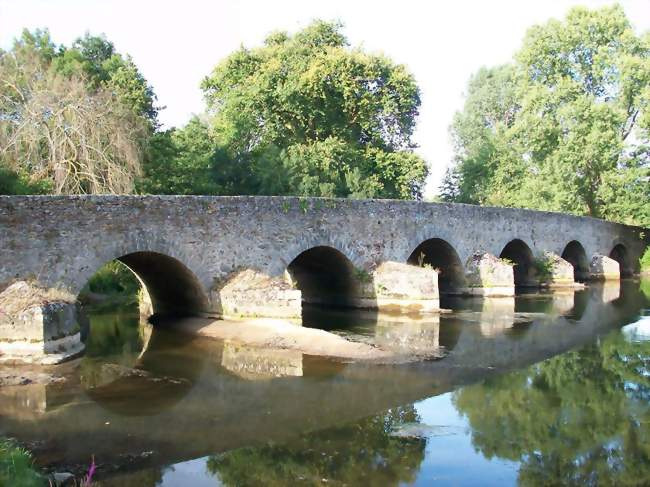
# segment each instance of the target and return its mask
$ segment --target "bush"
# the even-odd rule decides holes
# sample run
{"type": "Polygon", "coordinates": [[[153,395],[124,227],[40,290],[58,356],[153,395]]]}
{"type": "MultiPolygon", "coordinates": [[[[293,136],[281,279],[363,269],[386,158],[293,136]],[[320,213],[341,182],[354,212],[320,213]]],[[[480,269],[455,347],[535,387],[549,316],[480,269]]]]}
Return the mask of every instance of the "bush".
{"type": "Polygon", "coordinates": [[[38,473],[34,467],[33,460],[31,454],[26,450],[17,446],[13,441],[5,439],[0,439],[0,485],[5,486],[17,486],[26,487],[37,486],[42,487],[45,483],[45,478],[38,473]]]}
{"type": "Polygon", "coordinates": [[[89,280],[84,290],[96,293],[113,295],[117,294],[122,295],[135,295],[140,287],[140,283],[131,270],[119,261],[115,260],[106,264],[97,271],[89,280]]]}

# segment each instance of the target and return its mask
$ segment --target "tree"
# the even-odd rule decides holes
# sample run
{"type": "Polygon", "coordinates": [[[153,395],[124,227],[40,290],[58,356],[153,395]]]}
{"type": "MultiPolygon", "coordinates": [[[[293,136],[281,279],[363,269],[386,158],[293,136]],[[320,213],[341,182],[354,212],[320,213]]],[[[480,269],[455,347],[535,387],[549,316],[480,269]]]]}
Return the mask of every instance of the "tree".
{"type": "Polygon", "coordinates": [[[564,22],[554,20],[529,30],[512,65],[481,71],[471,80],[464,110],[457,115],[451,128],[456,144],[456,164],[445,179],[443,195],[448,200],[542,209],[609,218],[631,223],[650,224],[649,191],[650,165],[647,109],[650,98],[650,35],[636,36],[621,7],[615,6],[593,11],[583,8],[572,8],[564,22]]]}
{"type": "Polygon", "coordinates": [[[427,171],[424,161],[413,153],[414,144],[411,139],[420,102],[419,91],[412,76],[400,65],[396,65],[384,57],[348,49],[340,24],[318,21],[292,36],[285,33],[272,33],[260,48],[250,50],[242,47],[219,64],[202,84],[212,118],[211,129],[217,142],[223,150],[215,167],[216,172],[253,175],[233,187],[231,191],[258,194],[285,194],[346,197],[419,198],[427,171]]]}
{"type": "Polygon", "coordinates": [[[53,69],[67,77],[76,76],[85,78],[92,89],[102,88],[108,91],[115,93],[122,103],[129,107],[134,113],[147,119],[153,128],[157,128],[158,107],[155,106],[156,97],[154,92],[129,55],[125,57],[115,51],[114,45],[103,36],[93,36],[87,33],[82,37],[77,39],[70,48],[60,46],[57,54],[53,61],[53,69]]]}
{"type": "Polygon", "coordinates": [[[113,46],[104,39],[87,36],[76,42],[74,49],[54,46],[47,31],[25,31],[8,52],[0,52],[0,186],[3,193],[131,193],[155,122],[152,91],[132,64],[114,53],[113,46]]]}
{"type": "Polygon", "coordinates": [[[148,156],[144,164],[144,175],[138,182],[138,191],[153,194],[224,194],[223,188],[219,186],[213,170],[217,149],[206,125],[195,117],[185,127],[156,133],[151,139],[148,156]]]}

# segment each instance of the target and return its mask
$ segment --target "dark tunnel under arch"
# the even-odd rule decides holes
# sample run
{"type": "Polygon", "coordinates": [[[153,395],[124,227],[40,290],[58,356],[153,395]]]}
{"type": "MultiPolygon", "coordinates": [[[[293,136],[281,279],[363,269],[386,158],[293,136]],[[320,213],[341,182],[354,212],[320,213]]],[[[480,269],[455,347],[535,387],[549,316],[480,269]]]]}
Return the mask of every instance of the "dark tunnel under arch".
{"type": "Polygon", "coordinates": [[[351,261],[341,252],[333,247],[325,246],[316,246],[302,252],[292,260],[287,267],[287,271],[301,293],[303,303],[312,304],[323,304],[346,307],[351,305],[351,300],[358,292],[358,287],[355,277],[355,268],[351,261]]]}
{"type": "Polygon", "coordinates": [[[619,263],[620,277],[625,278],[632,277],[634,274],[636,269],[633,261],[626,246],[620,243],[613,247],[608,256],[619,263]]]}
{"type": "Polygon", "coordinates": [[[535,287],[539,284],[536,278],[536,273],[534,267],[534,259],[533,254],[530,248],[523,240],[517,239],[513,239],[505,245],[499,256],[500,258],[507,259],[513,262],[514,283],[516,287],[535,287]]]}
{"type": "Polygon", "coordinates": [[[407,260],[408,264],[419,266],[428,265],[438,270],[438,283],[440,291],[444,293],[452,293],[463,287],[465,282],[464,269],[461,260],[453,246],[443,239],[437,238],[431,238],[419,244],[412,252],[407,260]]]}
{"type": "Polygon", "coordinates": [[[157,315],[191,316],[209,310],[209,300],[199,280],[190,269],[178,260],[165,254],[149,251],[139,251],[120,256],[114,260],[120,262],[134,274],[146,289],[152,301],[153,312],[157,315]]]}
{"type": "Polygon", "coordinates": [[[587,280],[589,276],[589,262],[584,248],[580,242],[576,240],[571,240],[565,247],[561,255],[561,257],[572,265],[574,270],[574,280],[578,282],[583,282],[587,280]]]}

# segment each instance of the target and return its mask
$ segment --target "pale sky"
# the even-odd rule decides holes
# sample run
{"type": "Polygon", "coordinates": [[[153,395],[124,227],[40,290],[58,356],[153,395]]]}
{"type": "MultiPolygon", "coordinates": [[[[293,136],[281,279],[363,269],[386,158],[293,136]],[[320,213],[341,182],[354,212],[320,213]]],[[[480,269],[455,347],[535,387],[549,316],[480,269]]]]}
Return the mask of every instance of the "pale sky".
{"type": "MultiPolygon", "coordinates": [[[[384,53],[398,63],[405,64],[416,79],[423,95],[415,140],[419,147],[417,151],[428,161],[430,172],[426,195],[432,196],[453,157],[448,128],[456,111],[462,108],[464,90],[470,75],[481,67],[508,62],[519,47],[528,27],[552,18],[562,18],[571,6],[582,5],[594,8],[614,3],[606,0],[543,0],[537,1],[511,0],[456,0],[438,3],[421,1],[289,0],[245,0],[237,2],[188,0],[0,0],[0,47],[7,49],[24,28],[48,27],[55,43],[68,45],[87,31],[93,34],[106,34],[120,52],[130,54],[156,92],[159,104],[166,107],[159,115],[164,127],[183,126],[193,114],[203,112],[204,104],[199,84],[218,62],[242,44],[248,47],[260,45],[268,33],[274,30],[296,31],[316,18],[341,20],[345,26],[344,32],[353,46],[363,46],[367,51],[384,53]]],[[[620,1],[637,32],[650,30],[650,0],[620,1]]]]}

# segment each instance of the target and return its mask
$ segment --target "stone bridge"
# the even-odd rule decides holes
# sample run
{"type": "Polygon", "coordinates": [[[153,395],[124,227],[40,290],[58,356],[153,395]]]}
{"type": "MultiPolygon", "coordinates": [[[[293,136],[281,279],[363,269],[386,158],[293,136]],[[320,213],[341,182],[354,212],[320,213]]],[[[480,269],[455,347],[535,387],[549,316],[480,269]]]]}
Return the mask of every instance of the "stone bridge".
{"type": "Polygon", "coordinates": [[[101,266],[117,258],[137,275],[148,292],[154,312],[162,314],[204,314],[231,317],[260,316],[300,318],[302,303],[316,303],[420,314],[438,311],[441,295],[458,294],[509,296],[525,286],[574,286],[576,282],[591,279],[617,279],[638,273],[638,261],[649,241],[649,230],[589,218],[528,210],[389,200],[353,200],[283,197],[124,196],[2,196],[0,204],[0,307],[0,352],[9,355],[38,352],[53,356],[79,347],[79,331],[69,304],[101,266]],[[42,299],[38,306],[6,306],[18,297],[28,303],[32,285],[40,286],[42,299]]]}

